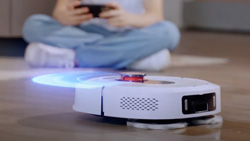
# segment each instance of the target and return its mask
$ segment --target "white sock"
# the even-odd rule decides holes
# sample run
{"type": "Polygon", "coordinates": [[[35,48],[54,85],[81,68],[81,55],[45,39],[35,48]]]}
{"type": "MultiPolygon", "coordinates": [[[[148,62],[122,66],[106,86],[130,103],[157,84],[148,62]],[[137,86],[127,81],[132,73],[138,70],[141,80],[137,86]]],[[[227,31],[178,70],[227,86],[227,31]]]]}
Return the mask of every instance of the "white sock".
{"type": "Polygon", "coordinates": [[[29,66],[34,67],[44,67],[63,68],[73,68],[75,65],[75,53],[73,50],[69,49],[59,48],[47,45],[40,43],[31,43],[27,48],[25,54],[25,60],[28,64],[29,66]]]}
{"type": "Polygon", "coordinates": [[[169,50],[165,49],[165,50],[160,51],[152,55],[137,61],[127,67],[127,69],[135,70],[146,71],[155,71],[157,72],[162,70],[169,66],[171,61],[171,56],[169,50]]]}

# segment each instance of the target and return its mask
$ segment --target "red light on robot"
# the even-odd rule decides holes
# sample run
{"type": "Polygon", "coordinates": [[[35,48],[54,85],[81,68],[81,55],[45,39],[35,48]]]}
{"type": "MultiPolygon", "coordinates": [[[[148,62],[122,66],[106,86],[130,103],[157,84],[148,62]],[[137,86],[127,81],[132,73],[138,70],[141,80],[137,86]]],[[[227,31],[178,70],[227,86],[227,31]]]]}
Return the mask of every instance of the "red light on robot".
{"type": "Polygon", "coordinates": [[[147,74],[137,73],[123,73],[125,74],[121,74],[121,80],[120,78],[121,81],[132,82],[139,82],[143,83],[145,81],[144,78],[146,75],[147,74]]]}

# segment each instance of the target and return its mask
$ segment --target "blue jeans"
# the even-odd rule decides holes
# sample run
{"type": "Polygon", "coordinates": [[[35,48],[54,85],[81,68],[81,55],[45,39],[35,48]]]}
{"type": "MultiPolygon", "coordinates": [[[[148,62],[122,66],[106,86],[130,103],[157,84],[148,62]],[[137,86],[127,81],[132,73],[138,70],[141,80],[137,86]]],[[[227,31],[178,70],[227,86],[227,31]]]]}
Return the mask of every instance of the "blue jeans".
{"type": "Polygon", "coordinates": [[[172,50],[175,49],[179,42],[180,38],[180,33],[177,27],[173,23],[165,21],[155,24],[151,26],[139,29],[128,30],[123,32],[112,32],[105,29],[99,26],[90,24],[89,25],[71,26],[63,26],[57,21],[52,18],[52,17],[44,15],[33,15],[25,22],[23,30],[23,36],[26,41],[30,43],[33,42],[38,42],[62,48],[67,48],[75,50],[76,54],[76,59],[80,67],[105,68],[109,68],[120,69],[125,67],[142,58],[146,57],[155,53],[161,50],[166,49],[172,50]]]}

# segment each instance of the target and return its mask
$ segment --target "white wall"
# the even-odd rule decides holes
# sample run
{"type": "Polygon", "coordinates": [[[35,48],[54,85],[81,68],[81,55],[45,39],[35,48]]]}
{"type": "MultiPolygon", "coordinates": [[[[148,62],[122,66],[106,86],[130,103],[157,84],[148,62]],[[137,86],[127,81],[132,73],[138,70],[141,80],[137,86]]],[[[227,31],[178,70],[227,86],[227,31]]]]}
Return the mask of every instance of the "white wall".
{"type": "Polygon", "coordinates": [[[165,4],[164,3],[165,9],[165,15],[166,19],[173,22],[179,26],[180,27],[184,26],[183,25],[183,18],[182,14],[183,16],[182,12],[183,8],[182,2],[183,4],[183,0],[164,0],[165,4]]]}

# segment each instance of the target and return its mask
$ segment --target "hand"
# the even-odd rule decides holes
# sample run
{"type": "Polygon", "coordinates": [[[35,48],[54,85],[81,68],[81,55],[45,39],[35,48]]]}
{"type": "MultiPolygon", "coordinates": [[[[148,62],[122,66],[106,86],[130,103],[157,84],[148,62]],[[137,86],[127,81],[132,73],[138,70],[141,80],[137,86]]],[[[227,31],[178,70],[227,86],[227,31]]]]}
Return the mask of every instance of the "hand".
{"type": "Polygon", "coordinates": [[[118,4],[116,3],[111,3],[107,4],[107,7],[109,7],[112,9],[107,11],[102,12],[99,16],[100,18],[104,18],[107,19],[108,23],[112,26],[117,27],[122,27],[133,26],[133,21],[134,15],[127,12],[118,4]]]}
{"type": "Polygon", "coordinates": [[[82,4],[80,0],[58,0],[58,1],[55,8],[54,9],[53,13],[53,17],[59,21],[62,25],[69,26],[74,26],[79,25],[84,22],[87,21],[88,21],[93,18],[93,15],[89,13],[89,9],[87,7],[79,8],[74,8],[82,4]]]}

